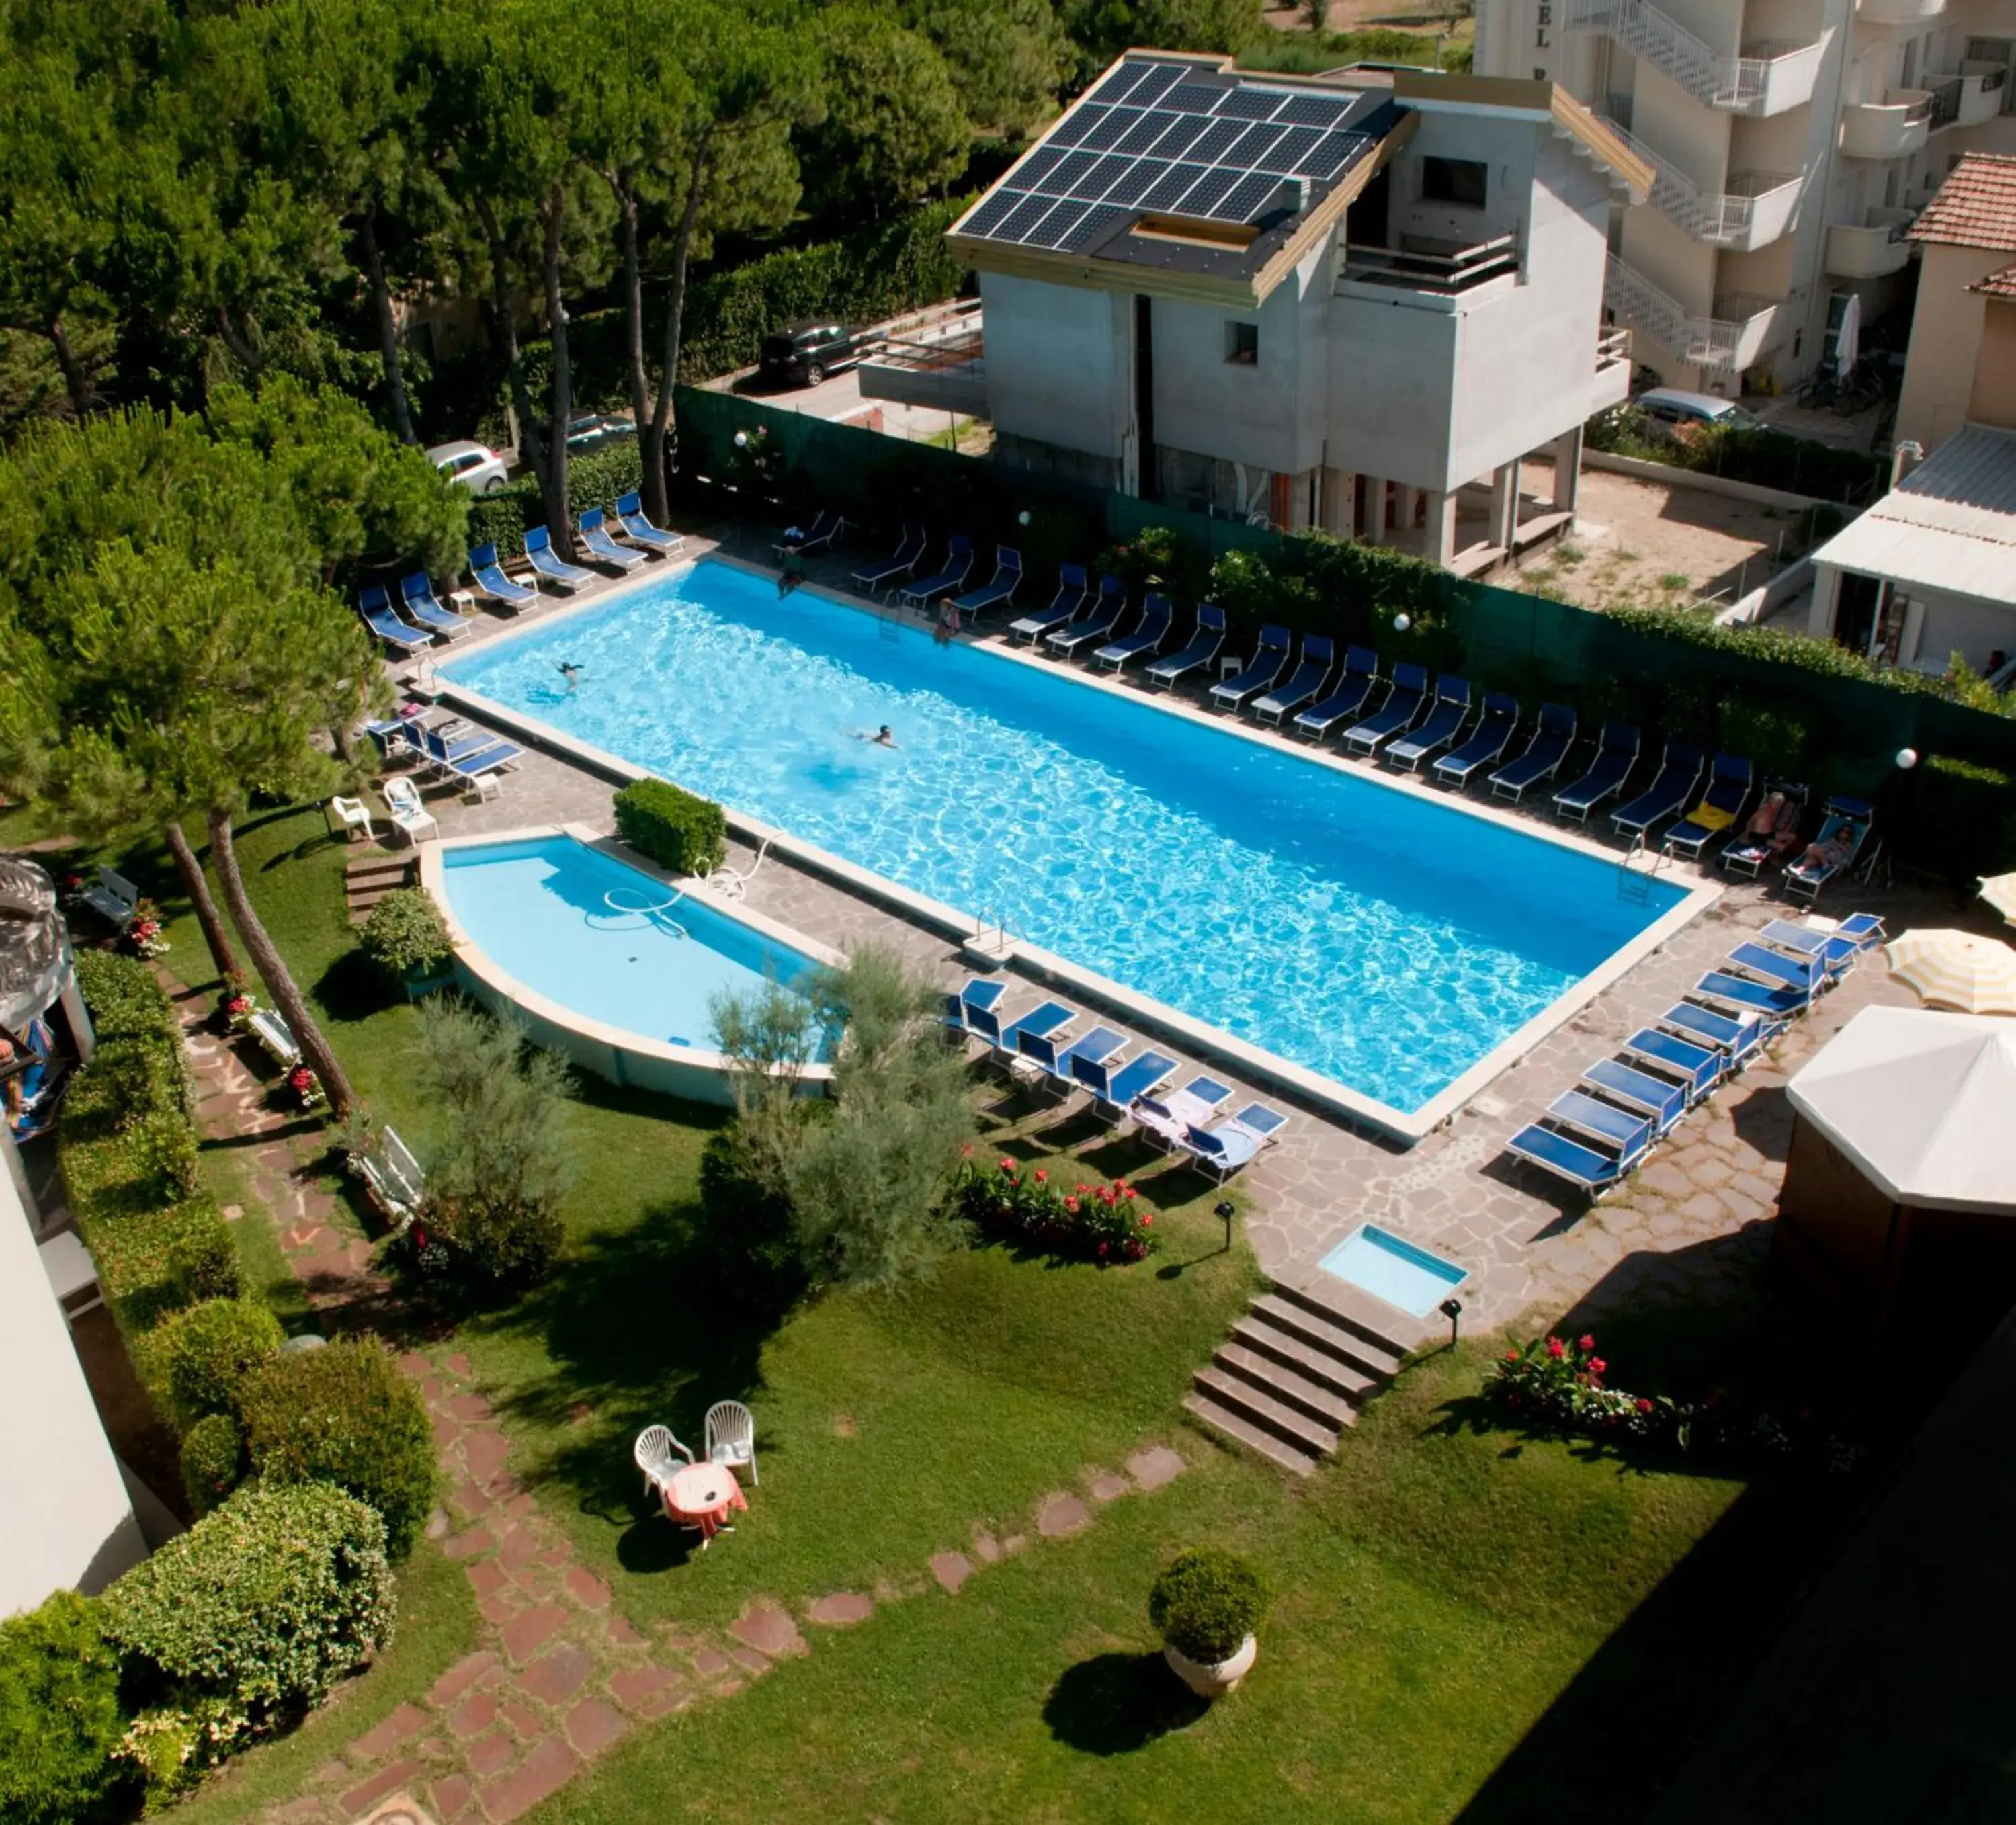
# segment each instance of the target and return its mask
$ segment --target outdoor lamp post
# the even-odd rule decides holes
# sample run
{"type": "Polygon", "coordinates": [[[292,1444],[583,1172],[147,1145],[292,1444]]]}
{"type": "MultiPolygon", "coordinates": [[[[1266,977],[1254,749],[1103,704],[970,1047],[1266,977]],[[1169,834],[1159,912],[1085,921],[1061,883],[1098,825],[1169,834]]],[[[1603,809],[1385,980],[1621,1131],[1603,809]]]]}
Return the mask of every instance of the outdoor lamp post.
{"type": "Polygon", "coordinates": [[[1403,611],[1395,614],[1392,623],[1394,632],[1404,635],[1412,625],[1410,617],[1403,611]]]}
{"type": "Polygon", "coordinates": [[[1453,1348],[1457,1341],[1460,1329],[1460,1322],[1463,1308],[1461,1301],[1456,1298],[1452,1297],[1442,1302],[1438,1308],[1439,1312],[1449,1320],[1451,1326],[1450,1348],[1453,1348]]]}
{"type": "Polygon", "coordinates": [[[1017,517],[1019,524],[1024,528],[1028,527],[1031,522],[1031,514],[1029,509],[1024,509],[1019,513],[1017,517]]]}
{"type": "Polygon", "coordinates": [[[1215,1208],[1215,1214],[1223,1221],[1226,1233],[1225,1250],[1229,1252],[1231,1246],[1233,1222],[1235,1214],[1235,1207],[1230,1200],[1225,1200],[1219,1203],[1215,1208]]]}
{"type": "Polygon", "coordinates": [[[1907,746],[1899,750],[1895,757],[1895,762],[1898,768],[1907,772],[1917,765],[1920,757],[1916,750],[1907,746]]]}

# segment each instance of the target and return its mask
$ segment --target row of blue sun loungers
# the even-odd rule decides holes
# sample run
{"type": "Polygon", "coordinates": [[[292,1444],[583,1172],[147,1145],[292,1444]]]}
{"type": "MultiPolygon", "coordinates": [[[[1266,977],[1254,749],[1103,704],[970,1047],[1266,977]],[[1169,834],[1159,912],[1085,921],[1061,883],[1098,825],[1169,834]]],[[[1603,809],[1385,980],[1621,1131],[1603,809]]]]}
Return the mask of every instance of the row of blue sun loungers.
{"type": "Polygon", "coordinates": [[[1115,1030],[1096,1024],[1082,1034],[1076,1031],[1086,1016],[1060,1001],[1046,998],[1011,1015],[1006,1006],[1010,985],[1000,978],[976,977],[947,997],[944,1020],[948,1034],[963,1044],[977,1039],[987,1048],[987,1056],[1031,1091],[1064,1101],[1084,1093],[1095,1116],[1111,1127],[1125,1124],[1224,1182],[1248,1163],[1286,1127],[1287,1116],[1256,1101],[1229,1115],[1223,1112],[1234,1096],[1231,1088],[1201,1073],[1172,1089],[1178,1060],[1153,1048],[1129,1053],[1132,1042],[1115,1030]]]}
{"type": "Polygon", "coordinates": [[[1524,1128],[1507,1143],[1507,1150],[1597,1199],[1633,1172],[1690,1109],[1748,1063],[1885,934],[1879,917],[1859,912],[1829,930],[1773,919],[1751,940],[1744,941],[1656,1023],[1626,1039],[1617,1055],[1592,1064],[1576,1086],[1557,1097],[1539,1121],[1524,1128]]]}

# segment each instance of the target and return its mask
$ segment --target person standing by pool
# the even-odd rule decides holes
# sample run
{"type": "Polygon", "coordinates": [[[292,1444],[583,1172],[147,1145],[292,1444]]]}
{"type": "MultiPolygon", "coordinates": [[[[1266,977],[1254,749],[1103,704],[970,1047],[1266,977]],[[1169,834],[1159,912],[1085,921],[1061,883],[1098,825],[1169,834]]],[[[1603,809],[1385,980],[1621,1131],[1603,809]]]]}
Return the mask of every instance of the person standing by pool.
{"type": "Polygon", "coordinates": [[[777,596],[780,600],[801,585],[804,580],[804,559],[801,543],[796,542],[804,536],[798,528],[792,527],[787,530],[783,551],[783,560],[777,585],[777,596]]]}
{"type": "Polygon", "coordinates": [[[955,599],[948,596],[941,599],[934,638],[939,645],[946,645],[962,631],[959,612],[955,599]]]}

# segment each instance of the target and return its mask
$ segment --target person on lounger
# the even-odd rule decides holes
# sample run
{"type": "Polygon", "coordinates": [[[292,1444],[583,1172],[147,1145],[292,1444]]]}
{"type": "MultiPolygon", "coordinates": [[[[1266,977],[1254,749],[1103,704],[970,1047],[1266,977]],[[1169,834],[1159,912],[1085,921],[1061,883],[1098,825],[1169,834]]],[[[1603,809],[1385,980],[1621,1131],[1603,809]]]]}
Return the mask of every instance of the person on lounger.
{"type": "Polygon", "coordinates": [[[1837,870],[1845,865],[1853,855],[1855,844],[1852,836],[1845,826],[1830,837],[1819,840],[1809,846],[1800,859],[1799,866],[1807,869],[1837,870]]]}
{"type": "Polygon", "coordinates": [[[1744,833],[1747,837],[1760,839],[1773,837],[1778,830],[1778,822],[1786,801],[1786,795],[1781,791],[1773,790],[1767,794],[1746,826],[1744,833]]]}

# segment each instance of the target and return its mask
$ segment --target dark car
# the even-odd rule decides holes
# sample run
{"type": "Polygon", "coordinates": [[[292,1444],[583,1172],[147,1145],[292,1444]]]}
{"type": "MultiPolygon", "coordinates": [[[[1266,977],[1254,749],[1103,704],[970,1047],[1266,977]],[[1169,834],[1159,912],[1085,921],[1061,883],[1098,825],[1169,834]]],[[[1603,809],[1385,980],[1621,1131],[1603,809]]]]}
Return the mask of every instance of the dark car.
{"type": "Polygon", "coordinates": [[[773,383],[795,386],[815,386],[831,374],[858,364],[859,355],[858,339],[848,326],[828,321],[806,321],[765,336],[761,343],[760,366],[764,378],[773,383]]]}

